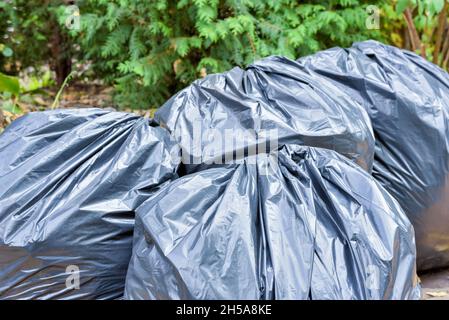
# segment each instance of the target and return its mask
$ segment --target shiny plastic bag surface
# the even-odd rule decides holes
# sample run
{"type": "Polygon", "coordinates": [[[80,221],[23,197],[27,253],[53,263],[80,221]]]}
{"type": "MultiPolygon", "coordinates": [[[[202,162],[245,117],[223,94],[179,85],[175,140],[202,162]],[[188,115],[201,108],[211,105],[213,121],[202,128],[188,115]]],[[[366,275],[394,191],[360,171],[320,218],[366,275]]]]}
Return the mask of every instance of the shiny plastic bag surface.
{"type": "Polygon", "coordinates": [[[125,299],[416,299],[420,296],[415,267],[415,249],[413,228],[397,202],[365,171],[334,151],[298,146],[284,146],[281,151],[244,159],[243,163],[212,168],[182,177],[166,185],[137,208],[133,250],[126,281],[125,299]]]}
{"type": "Polygon", "coordinates": [[[177,164],[172,156],[180,150],[163,128],[152,126],[148,120],[131,114],[93,109],[59,110],[28,114],[18,119],[0,135],[0,299],[113,299],[123,295],[126,272],[131,253],[135,208],[157,187],[176,176],[177,164]]]}
{"type": "Polygon", "coordinates": [[[229,163],[228,158],[236,158],[277,149],[282,144],[294,144],[325,148],[334,150],[356,162],[366,170],[371,171],[374,152],[374,139],[368,115],[361,105],[350,96],[331,83],[324,83],[303,70],[297,62],[286,58],[274,56],[256,62],[244,70],[237,67],[225,73],[209,75],[203,79],[198,80],[171,98],[155,114],[155,119],[168,128],[181,145],[183,153],[183,160],[190,172],[197,170],[195,165],[207,163],[229,163]]]}
{"type": "Polygon", "coordinates": [[[345,91],[367,110],[371,120],[376,140],[375,157],[373,176],[397,199],[414,226],[416,237],[418,270],[449,266],[449,74],[416,54],[372,41],[355,43],[350,49],[333,48],[301,59],[297,62],[323,82],[330,82],[345,91]]]}

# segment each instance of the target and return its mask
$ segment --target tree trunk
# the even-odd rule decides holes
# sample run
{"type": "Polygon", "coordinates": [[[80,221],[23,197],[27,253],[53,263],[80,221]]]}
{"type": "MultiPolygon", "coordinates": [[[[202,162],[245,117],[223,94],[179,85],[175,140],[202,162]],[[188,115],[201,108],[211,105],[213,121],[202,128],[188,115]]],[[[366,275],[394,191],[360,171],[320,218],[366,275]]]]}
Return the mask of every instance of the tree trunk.
{"type": "Polygon", "coordinates": [[[72,63],[70,53],[70,44],[66,36],[61,33],[62,32],[56,22],[53,27],[54,29],[53,35],[51,40],[52,64],[52,69],[56,72],[56,77],[57,85],[60,86],[62,85],[66,77],[70,74],[72,67],[72,63]]]}
{"type": "Polygon", "coordinates": [[[410,8],[408,8],[404,11],[404,15],[409,33],[413,51],[420,50],[420,53],[423,58],[426,58],[425,48],[422,44],[418,33],[413,20],[412,12],[410,8]]]}
{"type": "Polygon", "coordinates": [[[410,40],[410,35],[407,27],[404,27],[403,30],[403,40],[404,38],[403,47],[404,49],[409,50],[410,50],[411,52],[412,48],[410,40]]]}
{"type": "Polygon", "coordinates": [[[438,64],[439,56],[441,48],[443,36],[443,33],[446,26],[447,15],[447,11],[449,2],[445,1],[445,2],[444,6],[442,10],[439,14],[438,21],[438,27],[436,33],[436,41],[434,50],[433,55],[433,63],[438,64]]]}
{"type": "Polygon", "coordinates": [[[449,27],[446,22],[445,32],[442,33],[445,34],[444,39],[443,45],[441,49],[441,58],[439,62],[439,64],[442,68],[443,66],[443,62],[445,55],[445,54],[449,49],[449,27]]]}

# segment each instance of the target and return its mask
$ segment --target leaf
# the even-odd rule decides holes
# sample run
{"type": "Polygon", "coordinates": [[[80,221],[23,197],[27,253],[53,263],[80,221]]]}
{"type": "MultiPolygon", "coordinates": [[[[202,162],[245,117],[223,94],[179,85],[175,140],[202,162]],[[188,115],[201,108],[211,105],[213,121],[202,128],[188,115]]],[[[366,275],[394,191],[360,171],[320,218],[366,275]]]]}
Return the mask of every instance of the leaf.
{"type": "Polygon", "coordinates": [[[16,104],[12,101],[10,100],[8,100],[4,102],[1,107],[6,118],[12,118],[13,114],[17,113],[16,112],[16,104]]]}
{"type": "Polygon", "coordinates": [[[197,7],[198,6],[200,8],[207,4],[207,0],[193,0],[193,1],[197,7]]]}
{"type": "Polygon", "coordinates": [[[408,1],[410,0],[398,0],[397,4],[396,5],[396,11],[398,14],[402,14],[408,6],[410,2],[408,1]]]}
{"type": "Polygon", "coordinates": [[[227,18],[228,25],[233,35],[237,35],[242,33],[246,30],[244,28],[239,21],[239,19],[232,17],[234,18],[227,18]]]}
{"type": "Polygon", "coordinates": [[[14,95],[18,96],[20,92],[20,86],[19,79],[16,77],[4,75],[5,74],[0,73],[0,92],[9,92],[13,94],[14,95]]]}
{"type": "Polygon", "coordinates": [[[432,0],[431,2],[431,6],[436,14],[440,13],[444,6],[445,0],[432,0]]]}
{"type": "Polygon", "coordinates": [[[200,36],[210,40],[213,42],[214,42],[218,41],[219,37],[216,31],[218,31],[210,24],[208,24],[203,22],[199,22],[197,23],[197,27],[200,36]]]}
{"type": "Polygon", "coordinates": [[[189,39],[187,38],[179,38],[175,39],[175,48],[177,53],[182,57],[186,56],[188,54],[189,50],[189,39]]]}
{"type": "Polygon", "coordinates": [[[436,291],[434,292],[426,292],[426,294],[432,297],[444,297],[449,294],[445,291],[436,291]]]}
{"type": "Polygon", "coordinates": [[[189,4],[189,0],[182,0],[178,1],[177,5],[177,9],[182,9],[188,5],[189,4]]]}
{"type": "Polygon", "coordinates": [[[210,70],[211,72],[212,73],[219,72],[220,66],[220,62],[217,60],[213,58],[209,57],[206,57],[202,58],[197,67],[197,71],[200,72],[204,71],[201,69],[205,68],[207,73],[207,70],[210,70]]]}
{"type": "Polygon", "coordinates": [[[11,57],[13,55],[13,51],[12,49],[8,47],[4,47],[2,51],[2,54],[6,57],[11,57]]]}
{"type": "Polygon", "coordinates": [[[202,6],[198,11],[198,15],[199,19],[203,21],[208,23],[212,22],[215,17],[216,17],[217,13],[216,9],[210,6],[202,6]]]}

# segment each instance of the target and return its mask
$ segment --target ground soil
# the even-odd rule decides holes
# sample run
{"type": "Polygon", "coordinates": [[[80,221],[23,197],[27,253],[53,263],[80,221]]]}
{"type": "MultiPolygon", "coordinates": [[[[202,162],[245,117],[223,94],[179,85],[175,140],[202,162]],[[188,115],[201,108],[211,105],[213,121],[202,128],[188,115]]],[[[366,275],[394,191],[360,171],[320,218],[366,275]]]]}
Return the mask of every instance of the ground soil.
{"type": "Polygon", "coordinates": [[[444,269],[442,270],[433,271],[420,275],[422,290],[422,299],[427,300],[449,300],[449,269],[444,269]]]}

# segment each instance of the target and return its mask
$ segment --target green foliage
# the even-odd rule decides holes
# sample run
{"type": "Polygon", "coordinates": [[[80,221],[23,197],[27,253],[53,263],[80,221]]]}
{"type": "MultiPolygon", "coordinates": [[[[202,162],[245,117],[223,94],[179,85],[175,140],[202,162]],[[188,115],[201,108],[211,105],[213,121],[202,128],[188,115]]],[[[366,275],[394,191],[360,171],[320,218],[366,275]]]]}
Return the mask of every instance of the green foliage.
{"type": "MultiPolygon", "coordinates": [[[[47,71],[42,73],[42,75],[38,77],[31,75],[25,75],[24,79],[19,79],[18,77],[6,75],[0,72],[0,111],[7,111],[14,114],[18,114],[23,113],[19,104],[21,102],[33,103],[32,95],[36,93],[40,93],[42,88],[46,87],[54,83],[49,71],[47,71]]],[[[0,128],[2,124],[0,120],[0,128]]]]}
{"type": "Polygon", "coordinates": [[[3,56],[0,55],[0,71],[5,71],[9,73],[17,73],[23,68],[41,63],[47,59],[50,55],[48,45],[49,34],[51,29],[48,26],[48,10],[43,6],[38,6],[38,1],[25,1],[15,0],[13,1],[4,1],[0,7],[0,33],[3,37],[2,40],[4,48],[8,48],[8,55],[3,49],[3,56]]]}
{"type": "Polygon", "coordinates": [[[39,76],[31,75],[27,75],[27,77],[21,81],[21,93],[30,93],[37,92],[44,88],[48,87],[54,84],[54,83],[51,72],[47,70],[48,71],[41,71],[39,72],[39,76]]]}
{"type": "Polygon", "coordinates": [[[16,77],[6,75],[2,73],[0,73],[0,93],[3,92],[8,92],[16,96],[20,95],[20,88],[19,79],[16,77]]]}
{"type": "MultiPolygon", "coordinates": [[[[115,101],[120,107],[146,109],[159,106],[177,91],[190,84],[193,80],[211,73],[222,72],[236,66],[246,67],[255,60],[271,55],[283,55],[294,59],[333,46],[349,46],[356,41],[375,39],[416,51],[444,68],[449,65],[449,49],[448,0],[321,0],[178,0],[82,0],[72,1],[80,8],[80,30],[66,27],[69,1],[63,0],[43,0],[1,0],[0,5],[0,72],[21,78],[21,93],[32,92],[53,83],[48,66],[56,73],[56,82],[60,86],[71,71],[72,63],[82,68],[82,78],[77,70],[76,79],[100,80],[115,87],[115,101]],[[365,25],[368,15],[365,8],[369,5],[377,5],[381,10],[381,30],[369,30],[365,25]]],[[[10,92],[2,94],[2,101],[12,101],[19,94],[10,92]]]]}
{"type": "Polygon", "coordinates": [[[408,49],[413,50],[442,67],[446,68],[449,61],[449,44],[448,39],[449,35],[448,28],[449,1],[445,0],[398,0],[395,4],[395,13],[398,17],[392,18],[391,10],[389,13],[390,20],[396,21],[400,21],[400,25],[387,26],[388,29],[403,30],[403,42],[400,46],[408,49]]]}
{"type": "MultiPolygon", "coordinates": [[[[237,65],[243,67],[262,57],[275,54],[295,58],[334,46],[349,46],[352,42],[372,38],[381,40],[382,36],[378,30],[368,30],[365,26],[366,15],[365,8],[374,1],[345,0],[309,1],[283,0],[159,0],[149,1],[127,0],[77,0],[81,15],[81,29],[70,31],[73,43],[80,46],[78,59],[91,63],[91,76],[103,79],[116,86],[116,100],[122,107],[147,108],[158,106],[170,96],[197,78],[207,74],[225,71],[237,65]]],[[[58,9],[59,23],[63,25],[67,17],[62,7],[58,9]]]]}
{"type": "Polygon", "coordinates": [[[413,8],[417,8],[419,13],[421,17],[425,15],[430,16],[434,16],[440,12],[443,9],[445,0],[398,0],[396,6],[396,11],[399,13],[403,13],[407,7],[413,8]]]}
{"type": "Polygon", "coordinates": [[[26,70],[28,74],[32,69],[36,75],[40,75],[41,66],[48,65],[55,71],[58,79],[63,78],[70,72],[70,59],[73,54],[74,44],[70,42],[67,36],[67,28],[63,28],[59,25],[56,14],[58,9],[66,5],[64,0],[41,0],[1,0],[0,6],[0,42],[0,72],[16,75],[26,70]]]}
{"type": "Polygon", "coordinates": [[[20,85],[18,77],[10,76],[6,75],[0,72],[0,113],[2,109],[3,110],[8,111],[14,113],[16,108],[16,99],[20,93],[20,85]]]}

